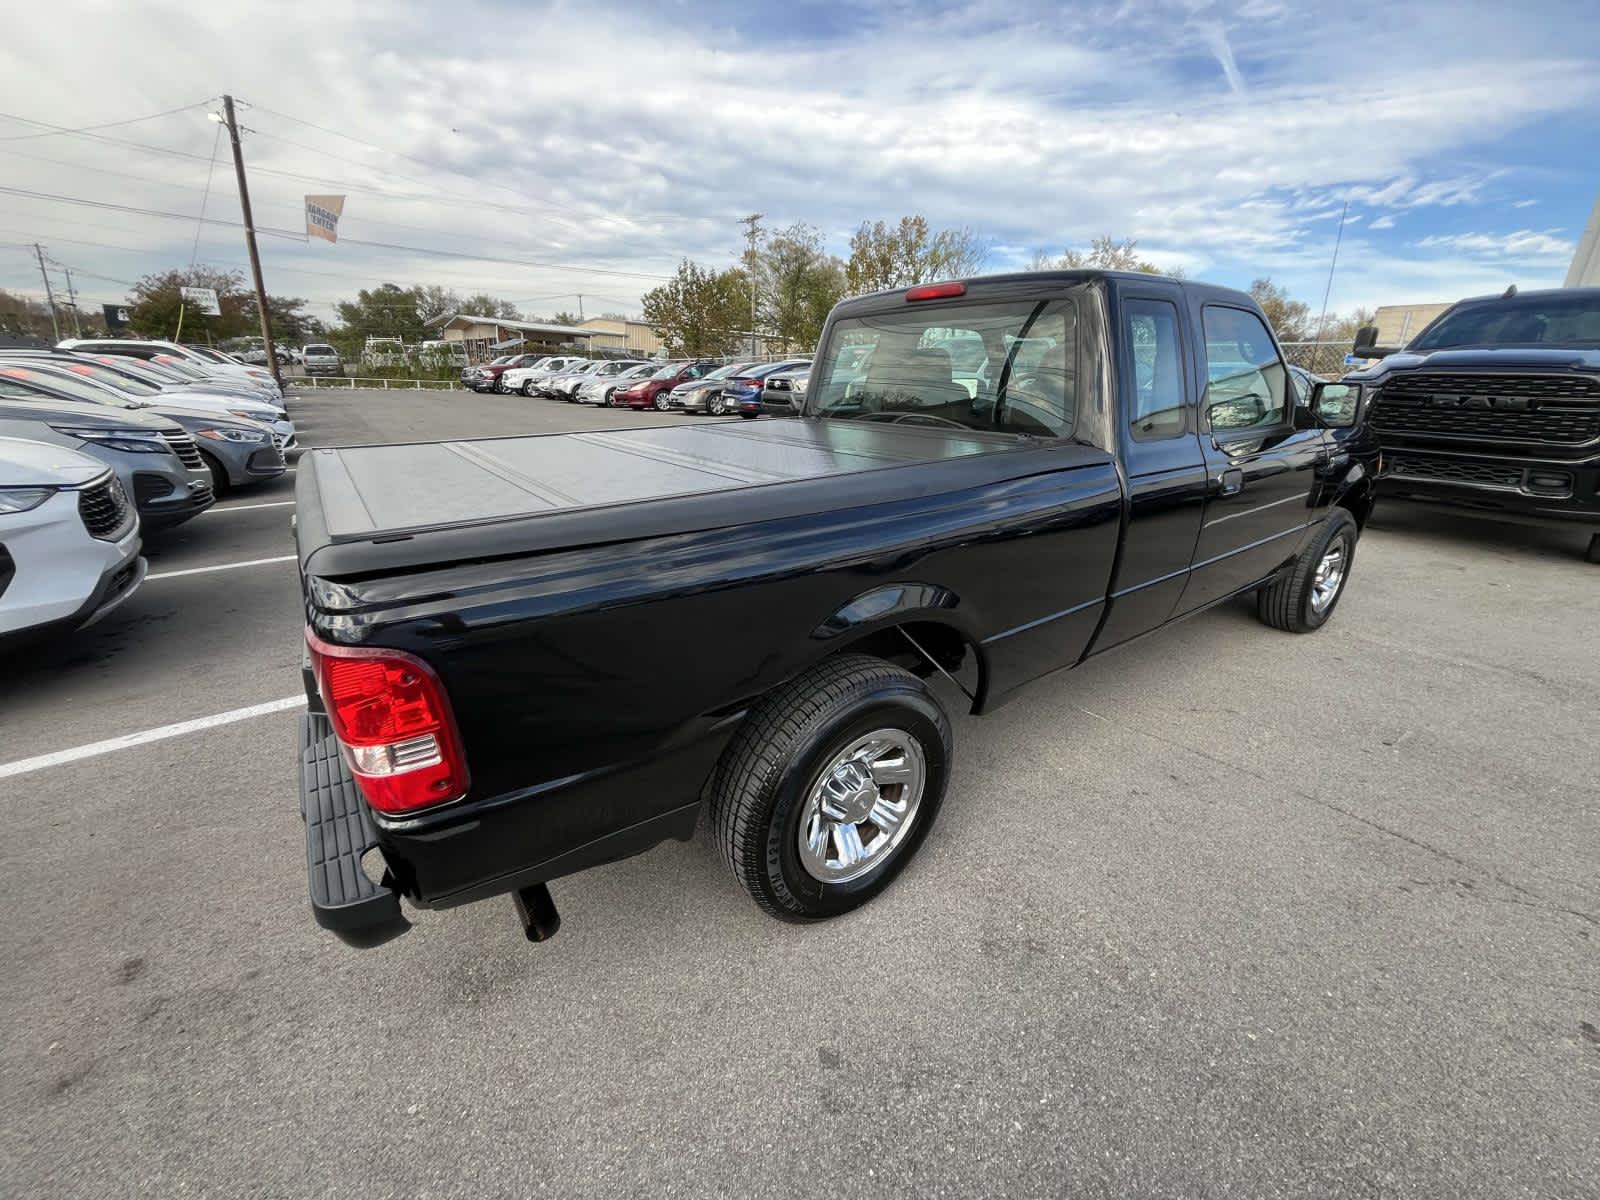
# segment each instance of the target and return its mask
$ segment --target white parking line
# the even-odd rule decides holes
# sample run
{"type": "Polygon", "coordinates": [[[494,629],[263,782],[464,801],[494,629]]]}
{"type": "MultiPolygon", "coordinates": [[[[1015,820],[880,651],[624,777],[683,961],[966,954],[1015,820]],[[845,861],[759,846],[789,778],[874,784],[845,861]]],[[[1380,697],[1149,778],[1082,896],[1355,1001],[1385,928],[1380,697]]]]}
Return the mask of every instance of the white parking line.
{"type": "Polygon", "coordinates": [[[212,513],[220,513],[292,506],[296,501],[291,500],[279,502],[266,502],[249,504],[222,506],[215,506],[208,511],[212,513]]]}
{"type": "Polygon", "coordinates": [[[294,709],[307,703],[304,695],[298,695],[181,722],[0,765],[0,778],[12,777],[161,740],[201,731],[263,715],[294,709]]]}
{"type": "Polygon", "coordinates": [[[168,572],[153,573],[146,576],[146,582],[205,573],[228,570],[275,563],[294,561],[298,556],[291,554],[281,556],[214,565],[168,572]]]}

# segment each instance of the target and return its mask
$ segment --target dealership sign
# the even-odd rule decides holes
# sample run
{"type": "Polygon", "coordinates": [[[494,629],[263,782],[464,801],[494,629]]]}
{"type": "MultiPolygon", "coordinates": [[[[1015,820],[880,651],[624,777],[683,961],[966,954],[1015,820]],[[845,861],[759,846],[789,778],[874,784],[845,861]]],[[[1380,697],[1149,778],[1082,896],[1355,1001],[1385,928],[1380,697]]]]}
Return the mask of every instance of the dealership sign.
{"type": "Polygon", "coordinates": [[[219,299],[216,290],[209,288],[184,286],[179,288],[184,305],[192,306],[202,315],[221,316],[219,299]]]}
{"type": "Polygon", "coordinates": [[[104,320],[108,330],[112,332],[119,332],[127,328],[130,322],[129,309],[125,306],[105,304],[102,308],[104,320]]]}
{"type": "Polygon", "coordinates": [[[305,210],[306,230],[308,237],[317,237],[332,242],[337,242],[337,227],[345,201],[345,195],[305,195],[305,210]]]}

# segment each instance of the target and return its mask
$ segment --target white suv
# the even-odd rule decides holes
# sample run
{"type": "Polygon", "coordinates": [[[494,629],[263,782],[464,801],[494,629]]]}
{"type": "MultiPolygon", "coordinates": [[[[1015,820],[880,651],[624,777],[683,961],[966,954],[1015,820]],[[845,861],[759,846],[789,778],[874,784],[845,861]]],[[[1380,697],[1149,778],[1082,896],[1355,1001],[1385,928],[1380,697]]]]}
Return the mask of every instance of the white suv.
{"type": "Polygon", "coordinates": [[[115,474],[101,462],[66,447],[17,438],[0,438],[0,647],[53,632],[68,632],[95,622],[133,594],[145,577],[137,513],[115,474]]]}

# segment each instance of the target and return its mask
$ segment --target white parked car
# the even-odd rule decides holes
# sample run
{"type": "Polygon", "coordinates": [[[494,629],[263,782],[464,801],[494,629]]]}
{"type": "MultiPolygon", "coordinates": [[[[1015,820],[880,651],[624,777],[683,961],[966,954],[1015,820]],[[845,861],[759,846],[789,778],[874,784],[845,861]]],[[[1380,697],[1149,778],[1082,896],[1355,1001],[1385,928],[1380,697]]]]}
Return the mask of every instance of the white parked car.
{"type": "Polygon", "coordinates": [[[613,394],[620,388],[625,388],[648,377],[658,369],[658,364],[650,362],[627,366],[616,374],[586,379],[577,390],[575,398],[579,403],[588,403],[606,407],[611,406],[613,394]]]}
{"type": "Polygon", "coordinates": [[[0,647],[52,633],[69,632],[95,622],[132,595],[145,577],[137,512],[115,473],[103,462],[66,447],[26,439],[0,438],[0,647]]]}
{"type": "Polygon", "coordinates": [[[516,391],[531,396],[541,381],[588,361],[581,356],[554,356],[541,359],[527,366],[511,368],[502,373],[499,380],[501,390],[508,392],[516,391]]]}

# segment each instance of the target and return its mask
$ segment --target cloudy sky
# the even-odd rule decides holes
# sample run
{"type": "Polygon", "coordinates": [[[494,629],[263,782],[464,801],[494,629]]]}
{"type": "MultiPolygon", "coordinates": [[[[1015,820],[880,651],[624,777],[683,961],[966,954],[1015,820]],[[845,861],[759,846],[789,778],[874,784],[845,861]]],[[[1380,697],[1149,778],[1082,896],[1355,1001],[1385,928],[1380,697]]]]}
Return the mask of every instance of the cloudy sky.
{"type": "Polygon", "coordinates": [[[1438,300],[1506,286],[1559,285],[1600,186],[1593,134],[1600,111],[1600,60],[1591,2],[1315,4],[1138,0],[1106,4],[979,0],[745,0],[723,3],[449,3],[65,3],[31,6],[0,47],[0,288],[40,293],[32,241],[72,269],[84,302],[117,301],[140,273],[190,262],[244,267],[240,230],[194,219],[239,220],[231,163],[208,113],[223,90],[239,97],[258,225],[288,233],[261,239],[268,290],[307,297],[325,318],[335,300],[382,280],[493,291],[531,312],[637,310],[638,297],[685,256],[720,266],[740,250],[739,216],[762,211],[769,227],[808,221],[840,252],[858,223],[920,211],[937,225],[969,225],[991,245],[990,269],[1002,270],[1104,233],[1137,239],[1150,258],[1198,277],[1239,286],[1264,273],[1318,307],[1343,205],[1350,205],[1330,307],[1438,300]],[[305,193],[347,193],[340,245],[303,241],[305,193]]]}

